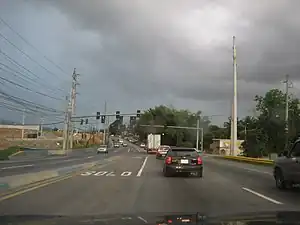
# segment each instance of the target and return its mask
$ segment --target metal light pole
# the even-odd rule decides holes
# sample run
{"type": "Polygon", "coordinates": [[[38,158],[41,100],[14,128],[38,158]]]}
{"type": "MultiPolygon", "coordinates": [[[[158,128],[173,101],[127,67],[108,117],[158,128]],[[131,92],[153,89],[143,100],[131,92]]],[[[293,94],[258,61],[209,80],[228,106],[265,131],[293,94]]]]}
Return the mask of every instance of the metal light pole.
{"type": "MultiPolygon", "coordinates": [[[[196,148],[198,151],[199,147],[199,131],[200,123],[200,119],[201,118],[197,117],[197,123],[196,138],[196,148]]],[[[203,133],[202,131],[201,133],[203,133]]]]}
{"type": "Polygon", "coordinates": [[[231,134],[230,155],[235,155],[236,153],[237,134],[237,68],[236,55],[235,36],[233,36],[233,98],[232,113],[231,134]]]}

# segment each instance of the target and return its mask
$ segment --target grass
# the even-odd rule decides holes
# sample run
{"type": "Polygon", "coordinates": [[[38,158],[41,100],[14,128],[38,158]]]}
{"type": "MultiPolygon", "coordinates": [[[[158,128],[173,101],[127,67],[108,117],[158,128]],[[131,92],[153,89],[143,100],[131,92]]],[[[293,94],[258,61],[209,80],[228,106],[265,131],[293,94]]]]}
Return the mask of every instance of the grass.
{"type": "Polygon", "coordinates": [[[22,148],[18,146],[13,146],[6,149],[2,150],[0,150],[0,160],[9,160],[9,156],[13,154],[22,150],[22,148]]]}

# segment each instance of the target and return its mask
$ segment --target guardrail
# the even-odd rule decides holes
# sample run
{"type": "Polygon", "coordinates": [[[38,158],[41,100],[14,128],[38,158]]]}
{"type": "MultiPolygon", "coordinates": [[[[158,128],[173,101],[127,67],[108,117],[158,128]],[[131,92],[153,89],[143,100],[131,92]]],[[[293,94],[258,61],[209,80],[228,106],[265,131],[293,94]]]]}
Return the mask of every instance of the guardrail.
{"type": "Polygon", "coordinates": [[[224,159],[237,161],[249,163],[256,164],[269,165],[273,165],[274,163],[274,161],[272,160],[257,158],[246,157],[240,156],[219,156],[219,158],[223,158],[224,159]]]}

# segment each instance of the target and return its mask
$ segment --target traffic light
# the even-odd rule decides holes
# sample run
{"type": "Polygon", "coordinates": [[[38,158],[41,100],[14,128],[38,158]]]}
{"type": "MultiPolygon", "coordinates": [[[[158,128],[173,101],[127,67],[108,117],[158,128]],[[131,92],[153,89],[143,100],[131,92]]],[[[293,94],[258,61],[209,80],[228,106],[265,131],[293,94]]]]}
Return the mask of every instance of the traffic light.
{"type": "Polygon", "coordinates": [[[81,125],[83,125],[84,120],[82,118],[80,124],[81,125]]]}
{"type": "Polygon", "coordinates": [[[88,124],[88,119],[86,119],[85,123],[88,124]]]}
{"type": "Polygon", "coordinates": [[[140,115],[141,111],[139,110],[137,110],[137,114],[136,117],[139,118],[140,118],[140,117],[141,113],[140,115]]]}
{"type": "Polygon", "coordinates": [[[100,118],[100,112],[97,112],[96,119],[99,120],[100,118]]]}
{"type": "Polygon", "coordinates": [[[101,123],[105,123],[105,116],[101,116],[101,123]]]}
{"type": "Polygon", "coordinates": [[[116,119],[119,120],[120,118],[120,111],[116,111],[116,119]]]}
{"type": "Polygon", "coordinates": [[[136,117],[134,116],[130,116],[130,121],[132,121],[136,120],[136,117]]]}

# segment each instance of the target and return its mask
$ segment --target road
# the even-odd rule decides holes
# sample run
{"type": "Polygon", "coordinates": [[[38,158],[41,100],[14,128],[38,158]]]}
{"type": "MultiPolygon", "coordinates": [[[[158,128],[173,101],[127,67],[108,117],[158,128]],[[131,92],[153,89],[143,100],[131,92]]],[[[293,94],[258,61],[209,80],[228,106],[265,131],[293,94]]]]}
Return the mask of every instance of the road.
{"type": "Polygon", "coordinates": [[[113,155],[118,154],[118,151],[122,151],[122,147],[118,149],[112,149],[109,155],[107,156],[101,154],[97,155],[95,149],[85,150],[77,150],[73,151],[70,155],[66,156],[51,156],[43,158],[30,159],[26,160],[15,160],[17,161],[12,160],[5,162],[0,162],[0,177],[9,176],[33,172],[36,172],[44,170],[49,170],[58,168],[63,167],[70,166],[87,162],[92,162],[101,159],[106,158],[113,155]]]}
{"type": "Polygon", "coordinates": [[[17,193],[10,198],[0,201],[0,214],[62,215],[135,214],[153,212],[168,213],[173,212],[200,212],[210,215],[231,214],[241,212],[256,212],[282,210],[300,210],[300,194],[298,190],[285,192],[281,192],[275,188],[271,172],[271,168],[245,164],[217,159],[207,156],[203,156],[204,164],[204,178],[190,177],[175,177],[165,178],[162,174],[162,160],[156,160],[154,155],[149,156],[135,149],[129,150],[124,148],[108,161],[92,171],[83,172],[71,178],[23,193],[17,193]]]}

